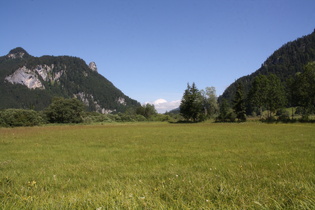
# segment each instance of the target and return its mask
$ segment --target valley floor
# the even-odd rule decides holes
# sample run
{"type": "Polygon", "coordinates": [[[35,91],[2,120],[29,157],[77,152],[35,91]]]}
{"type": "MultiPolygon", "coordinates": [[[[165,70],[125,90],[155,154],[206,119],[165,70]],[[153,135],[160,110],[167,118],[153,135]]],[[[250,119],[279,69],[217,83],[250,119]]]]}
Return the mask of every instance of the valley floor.
{"type": "Polygon", "coordinates": [[[152,123],[127,123],[123,124],[46,126],[40,127],[0,128],[0,209],[137,209],[141,208],[156,209],[284,209],[315,209],[315,131],[315,124],[265,124],[258,122],[248,122],[246,123],[209,123],[187,124],[152,123]]]}

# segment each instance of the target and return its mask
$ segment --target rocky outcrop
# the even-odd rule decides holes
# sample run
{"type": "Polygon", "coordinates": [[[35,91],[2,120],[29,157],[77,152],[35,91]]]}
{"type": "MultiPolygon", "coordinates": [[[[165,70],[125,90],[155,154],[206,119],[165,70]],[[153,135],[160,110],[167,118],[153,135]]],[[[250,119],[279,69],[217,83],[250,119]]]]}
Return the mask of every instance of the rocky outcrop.
{"type": "Polygon", "coordinates": [[[74,97],[80,100],[87,106],[91,105],[90,104],[89,100],[92,100],[90,99],[94,100],[94,99],[93,95],[87,94],[83,92],[78,92],[80,93],[74,94],[74,97]]]}
{"type": "Polygon", "coordinates": [[[98,102],[99,101],[94,100],[94,96],[91,94],[86,93],[82,92],[78,92],[80,93],[74,94],[74,97],[82,101],[86,106],[90,106],[90,105],[94,106],[96,112],[98,112],[104,114],[109,114],[117,110],[112,110],[103,108],[98,102]]]}
{"type": "Polygon", "coordinates": [[[125,99],[121,97],[120,96],[117,100],[117,103],[124,105],[126,105],[125,99]]]}
{"type": "Polygon", "coordinates": [[[64,70],[61,70],[57,72],[52,71],[54,70],[54,64],[49,65],[45,65],[45,64],[43,65],[37,65],[34,70],[41,76],[44,81],[58,81],[63,74],[64,74],[64,70]]]}
{"type": "Polygon", "coordinates": [[[93,71],[97,72],[97,70],[98,72],[97,67],[95,62],[90,62],[89,64],[89,68],[93,71]]]}
{"type": "Polygon", "coordinates": [[[24,66],[18,69],[12,74],[6,77],[5,76],[5,80],[13,84],[19,84],[27,86],[30,89],[34,89],[38,88],[41,89],[45,89],[45,87],[42,83],[39,77],[44,81],[49,81],[51,82],[58,81],[65,71],[63,70],[56,72],[53,71],[54,67],[54,63],[50,66],[46,65],[38,65],[33,69],[29,69],[24,66]]]}
{"type": "Polygon", "coordinates": [[[21,52],[17,53],[12,53],[7,55],[8,58],[13,59],[19,58],[23,58],[23,57],[25,53],[21,52]]]}
{"type": "Polygon", "coordinates": [[[24,66],[15,71],[12,75],[6,77],[6,78],[4,79],[13,84],[19,84],[27,86],[30,89],[34,89],[38,88],[41,89],[45,89],[44,85],[43,85],[39,79],[37,73],[36,75],[35,71],[28,69],[24,66]]]}

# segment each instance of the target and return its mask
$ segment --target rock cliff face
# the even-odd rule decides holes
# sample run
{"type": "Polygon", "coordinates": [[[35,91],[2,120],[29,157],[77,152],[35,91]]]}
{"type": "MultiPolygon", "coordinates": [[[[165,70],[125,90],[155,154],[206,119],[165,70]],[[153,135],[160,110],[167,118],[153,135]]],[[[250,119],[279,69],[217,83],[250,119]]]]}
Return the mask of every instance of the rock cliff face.
{"type": "Polygon", "coordinates": [[[7,57],[12,59],[19,58],[23,58],[23,57],[25,53],[21,52],[17,53],[12,53],[7,55],[7,57]]]}
{"type": "Polygon", "coordinates": [[[96,111],[103,114],[109,114],[116,111],[115,109],[113,110],[103,108],[98,102],[99,101],[94,100],[94,96],[91,94],[87,94],[83,92],[79,92],[78,94],[74,94],[74,97],[80,100],[87,106],[91,106],[95,107],[95,111],[96,111]]]}
{"type": "Polygon", "coordinates": [[[5,80],[13,84],[19,84],[24,85],[30,89],[34,89],[38,88],[41,89],[45,89],[45,87],[41,81],[40,78],[44,81],[48,81],[52,82],[55,81],[59,81],[59,79],[62,75],[64,73],[64,69],[57,72],[53,72],[54,67],[54,63],[50,66],[46,65],[38,65],[33,69],[29,69],[25,66],[22,67],[17,69],[14,73],[6,77],[5,76],[5,80]]]}
{"type": "Polygon", "coordinates": [[[96,71],[97,73],[97,67],[95,62],[91,62],[89,63],[89,67],[92,71],[96,71]]]}
{"type": "Polygon", "coordinates": [[[29,69],[28,69],[24,66],[15,71],[12,75],[6,77],[6,78],[4,79],[13,84],[19,84],[24,85],[30,89],[34,89],[37,88],[41,89],[45,89],[45,88],[39,79],[37,74],[33,71],[29,69]]]}
{"type": "Polygon", "coordinates": [[[54,69],[54,64],[52,64],[49,66],[44,64],[42,65],[37,65],[33,70],[33,72],[37,72],[41,77],[44,81],[59,81],[60,78],[63,74],[65,70],[62,69],[58,71],[53,71],[54,69]]]}
{"type": "Polygon", "coordinates": [[[86,105],[88,110],[103,113],[121,112],[130,107],[136,106],[140,106],[140,103],[126,96],[109,81],[97,72],[97,67],[94,61],[87,65],[82,59],[69,56],[50,56],[34,57],[30,55],[22,48],[17,48],[12,50],[5,56],[0,57],[0,109],[13,108],[29,108],[41,110],[48,106],[52,98],[57,96],[61,97],[70,98],[74,97],[80,100],[86,105]]]}

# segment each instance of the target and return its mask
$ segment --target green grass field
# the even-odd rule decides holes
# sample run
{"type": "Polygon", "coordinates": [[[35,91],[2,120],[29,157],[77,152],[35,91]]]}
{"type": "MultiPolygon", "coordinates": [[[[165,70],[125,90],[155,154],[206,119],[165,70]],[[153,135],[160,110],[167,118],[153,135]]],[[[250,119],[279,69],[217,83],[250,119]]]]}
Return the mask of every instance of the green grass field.
{"type": "Polygon", "coordinates": [[[0,128],[0,209],[150,209],[315,209],[315,124],[266,124],[252,122],[243,124],[215,123],[183,124],[153,123],[139,123],[63,126],[49,126],[25,128],[0,128]]]}

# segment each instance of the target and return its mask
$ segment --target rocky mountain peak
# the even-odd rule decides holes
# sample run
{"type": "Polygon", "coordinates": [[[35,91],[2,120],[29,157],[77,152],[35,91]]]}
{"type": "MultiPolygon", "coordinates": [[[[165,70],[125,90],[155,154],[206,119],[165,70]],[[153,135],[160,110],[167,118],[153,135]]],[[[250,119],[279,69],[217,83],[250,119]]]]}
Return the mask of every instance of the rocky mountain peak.
{"type": "Polygon", "coordinates": [[[25,58],[30,56],[27,52],[27,51],[20,47],[18,47],[13,49],[8,53],[7,57],[12,59],[19,58],[25,58]]]}
{"type": "Polygon", "coordinates": [[[89,63],[89,67],[92,71],[96,71],[97,73],[97,67],[95,62],[91,62],[89,63]]]}

